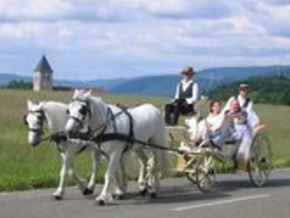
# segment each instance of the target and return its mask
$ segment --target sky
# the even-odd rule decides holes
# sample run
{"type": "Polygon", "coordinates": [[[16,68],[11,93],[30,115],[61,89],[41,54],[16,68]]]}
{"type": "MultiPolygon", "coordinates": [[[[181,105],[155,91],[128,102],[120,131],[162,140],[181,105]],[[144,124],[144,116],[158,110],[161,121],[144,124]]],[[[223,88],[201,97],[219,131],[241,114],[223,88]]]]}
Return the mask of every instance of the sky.
{"type": "Polygon", "coordinates": [[[290,0],[141,0],[0,0],[0,73],[13,73],[30,76],[42,54],[46,55],[54,71],[54,78],[87,80],[94,79],[107,79],[125,77],[135,77],[147,75],[178,74],[184,66],[191,65],[197,70],[220,66],[240,66],[290,64],[290,0]]]}

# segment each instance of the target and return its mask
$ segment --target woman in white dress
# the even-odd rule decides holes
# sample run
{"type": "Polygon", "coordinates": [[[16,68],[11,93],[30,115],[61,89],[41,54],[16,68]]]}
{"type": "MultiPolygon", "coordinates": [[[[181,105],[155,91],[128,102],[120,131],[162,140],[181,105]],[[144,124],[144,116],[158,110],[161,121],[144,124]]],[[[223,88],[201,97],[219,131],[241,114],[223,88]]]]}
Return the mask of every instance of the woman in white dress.
{"type": "Polygon", "coordinates": [[[231,123],[227,116],[222,111],[222,104],[220,100],[216,99],[215,99],[210,102],[209,107],[209,115],[204,119],[199,122],[198,127],[198,133],[196,137],[192,138],[196,145],[202,142],[202,144],[206,144],[207,142],[212,144],[219,148],[221,148],[224,144],[227,139],[232,135],[234,131],[232,127],[231,128],[231,123]]]}

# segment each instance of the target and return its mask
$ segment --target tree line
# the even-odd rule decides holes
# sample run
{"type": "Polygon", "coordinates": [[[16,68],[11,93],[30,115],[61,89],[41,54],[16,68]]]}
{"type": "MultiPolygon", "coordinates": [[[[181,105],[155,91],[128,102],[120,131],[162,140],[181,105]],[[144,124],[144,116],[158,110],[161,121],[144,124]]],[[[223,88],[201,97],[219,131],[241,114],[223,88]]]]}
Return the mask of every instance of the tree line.
{"type": "Polygon", "coordinates": [[[249,84],[250,90],[250,98],[256,103],[270,104],[283,105],[290,105],[290,79],[282,75],[278,76],[256,77],[252,77],[246,80],[239,81],[228,84],[223,85],[218,88],[209,91],[206,95],[210,98],[218,98],[225,101],[237,93],[238,88],[240,83],[245,83],[249,84]]]}

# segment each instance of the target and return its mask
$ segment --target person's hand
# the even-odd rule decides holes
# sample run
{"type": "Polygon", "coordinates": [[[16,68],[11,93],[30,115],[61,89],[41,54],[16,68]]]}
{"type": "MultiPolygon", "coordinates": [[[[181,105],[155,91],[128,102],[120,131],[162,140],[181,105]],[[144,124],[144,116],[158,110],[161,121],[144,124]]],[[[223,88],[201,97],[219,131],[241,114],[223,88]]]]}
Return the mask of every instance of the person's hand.
{"type": "Polygon", "coordinates": [[[228,115],[227,114],[226,119],[228,121],[233,121],[233,119],[239,116],[239,113],[232,113],[228,115]]]}
{"type": "Polygon", "coordinates": [[[187,105],[186,99],[182,98],[178,99],[178,102],[176,102],[180,105],[185,106],[187,105]]]}

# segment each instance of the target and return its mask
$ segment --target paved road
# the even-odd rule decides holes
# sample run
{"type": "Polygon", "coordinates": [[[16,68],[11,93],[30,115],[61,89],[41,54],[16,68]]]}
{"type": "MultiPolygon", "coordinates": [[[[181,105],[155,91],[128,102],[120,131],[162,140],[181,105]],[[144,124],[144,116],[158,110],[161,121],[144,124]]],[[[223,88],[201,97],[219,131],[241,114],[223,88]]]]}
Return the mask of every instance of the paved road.
{"type": "Polygon", "coordinates": [[[60,217],[77,218],[88,218],[92,217],[109,218],[120,218],[124,217],[129,218],[153,218],[157,217],[164,218],[190,217],[207,218],[217,217],[229,218],[250,217],[273,218],[277,217],[282,218],[290,218],[290,169],[285,169],[274,172],[271,179],[266,187],[258,189],[251,186],[246,174],[233,174],[218,176],[218,191],[210,194],[202,194],[184,178],[162,180],[162,192],[159,198],[154,200],[147,198],[137,196],[136,192],[136,188],[134,184],[130,184],[129,194],[125,200],[117,201],[112,205],[104,207],[94,205],[93,197],[87,198],[82,196],[75,187],[67,189],[66,198],[62,201],[55,201],[51,199],[52,189],[10,193],[0,193],[0,218],[56,218],[60,217]]]}

